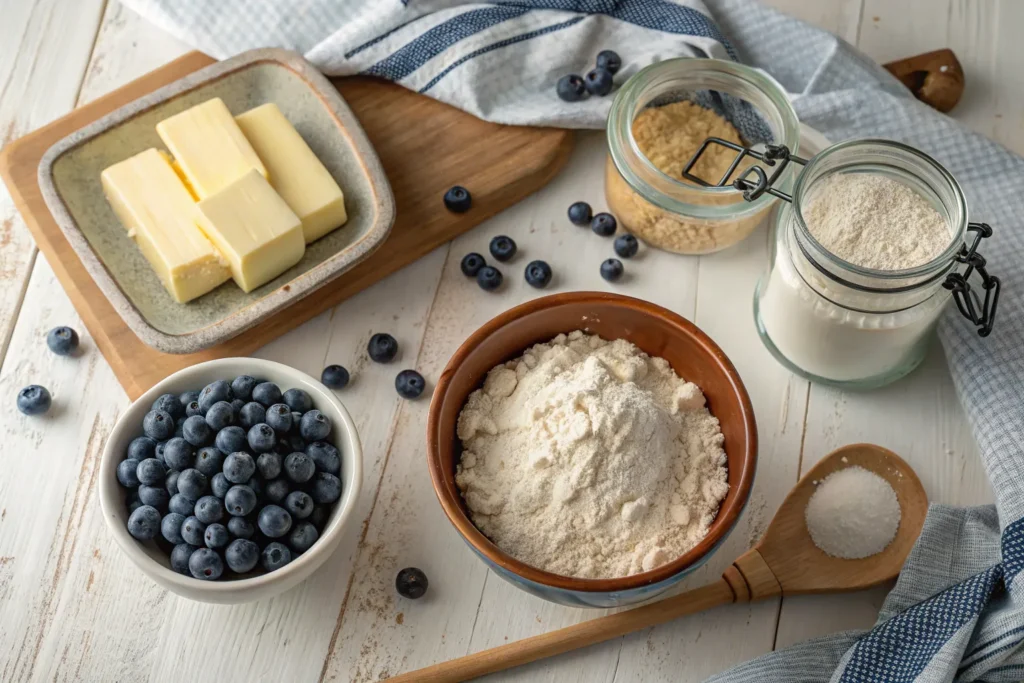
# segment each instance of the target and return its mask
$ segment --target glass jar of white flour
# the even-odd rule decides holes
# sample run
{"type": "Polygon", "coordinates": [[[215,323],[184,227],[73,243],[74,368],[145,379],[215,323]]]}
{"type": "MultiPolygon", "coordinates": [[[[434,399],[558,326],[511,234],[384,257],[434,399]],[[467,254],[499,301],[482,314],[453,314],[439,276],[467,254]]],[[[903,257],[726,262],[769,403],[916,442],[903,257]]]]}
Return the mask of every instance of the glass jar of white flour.
{"type": "Polygon", "coordinates": [[[770,178],[761,168],[748,172],[738,186],[754,198],[765,191],[790,201],[781,204],[775,217],[771,264],[755,292],[754,309],[757,328],[765,345],[782,364],[810,380],[839,386],[861,388],[882,386],[907,374],[922,361],[937,321],[952,297],[984,337],[991,329],[1000,280],[988,274],[983,256],[975,252],[980,241],[992,233],[988,225],[968,223],[966,202],[959,184],[938,162],[914,148],[887,140],[855,140],[831,146],[809,161],[790,156],[783,147],[755,157],[776,168],[770,178]],[[806,165],[795,181],[791,198],[771,186],[791,160],[806,165]],[[822,213],[814,204],[830,203],[826,229],[821,229],[822,213]],[[973,273],[981,277],[972,290],[968,280],[973,273]]]}

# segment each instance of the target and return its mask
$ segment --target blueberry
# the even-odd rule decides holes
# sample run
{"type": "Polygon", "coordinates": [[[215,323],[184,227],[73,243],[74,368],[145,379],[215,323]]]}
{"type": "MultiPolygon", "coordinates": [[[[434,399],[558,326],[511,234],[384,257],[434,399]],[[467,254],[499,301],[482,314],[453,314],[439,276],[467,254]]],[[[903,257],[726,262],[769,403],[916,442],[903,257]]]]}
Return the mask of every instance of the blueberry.
{"type": "Polygon", "coordinates": [[[170,470],[165,478],[165,488],[170,495],[173,496],[178,493],[177,485],[177,481],[180,475],[180,472],[174,470],[170,470]]]}
{"type": "Polygon", "coordinates": [[[208,478],[196,469],[188,469],[181,472],[178,479],[178,488],[179,494],[184,496],[192,501],[196,501],[205,494],[208,488],[208,478]]]}
{"type": "Polygon", "coordinates": [[[156,537],[159,532],[161,520],[160,512],[155,508],[151,506],[143,504],[132,512],[129,517],[127,525],[127,529],[132,536],[138,540],[143,541],[150,540],[156,537]]]}
{"type": "Polygon", "coordinates": [[[214,441],[216,431],[209,425],[204,417],[200,415],[195,415],[185,419],[182,432],[184,439],[196,447],[200,447],[208,445],[214,441]]]}
{"type": "Polygon", "coordinates": [[[247,375],[241,375],[232,380],[230,385],[234,398],[249,402],[252,398],[252,394],[253,390],[258,383],[256,379],[247,375]]]}
{"type": "Polygon", "coordinates": [[[284,392],[283,397],[284,403],[288,405],[292,411],[303,413],[313,409],[313,403],[312,399],[306,391],[298,388],[293,388],[284,392]]]}
{"type": "Polygon", "coordinates": [[[236,398],[231,401],[229,405],[231,406],[233,416],[237,417],[239,413],[244,406],[248,402],[238,398],[236,398]]]}
{"type": "Polygon", "coordinates": [[[277,505],[283,504],[291,489],[288,482],[285,478],[279,478],[266,483],[263,492],[266,499],[270,502],[277,505]]]}
{"type": "Polygon", "coordinates": [[[493,238],[489,245],[489,250],[492,256],[497,260],[501,262],[506,262],[512,259],[515,255],[517,251],[517,245],[513,239],[504,235],[500,235],[493,238]]]}
{"type": "Polygon", "coordinates": [[[632,235],[628,233],[624,233],[616,238],[614,244],[614,249],[617,255],[623,258],[631,258],[637,254],[639,246],[638,240],[632,235]]]}
{"type": "Polygon", "coordinates": [[[167,467],[161,462],[155,458],[149,458],[140,461],[137,467],[137,477],[140,483],[151,486],[162,482],[166,475],[167,471],[167,467]]]}
{"type": "Polygon", "coordinates": [[[422,375],[414,370],[409,369],[401,371],[396,377],[395,384],[397,393],[402,397],[410,400],[418,398],[423,392],[425,388],[425,381],[422,375]]]}
{"type": "Polygon", "coordinates": [[[284,536],[291,529],[292,523],[292,519],[289,513],[284,509],[276,505],[272,504],[264,507],[258,514],[258,527],[268,538],[278,538],[284,536]]]}
{"type": "Polygon", "coordinates": [[[326,442],[315,442],[308,445],[305,450],[305,453],[310,456],[319,471],[323,471],[336,475],[340,474],[341,463],[339,450],[331,444],[326,442]]]}
{"type": "Polygon", "coordinates": [[[299,484],[309,481],[313,476],[316,470],[314,462],[306,453],[295,452],[288,455],[284,460],[284,470],[287,477],[292,481],[299,484]]]}
{"type": "Polygon", "coordinates": [[[447,209],[455,213],[463,213],[469,210],[472,204],[472,198],[470,192],[462,186],[457,185],[450,188],[445,194],[443,198],[444,204],[447,209]]]}
{"type": "Polygon", "coordinates": [[[568,74],[559,79],[556,86],[556,90],[558,97],[567,102],[574,102],[582,100],[586,97],[587,91],[583,78],[576,74],[568,74]]]}
{"type": "Polygon", "coordinates": [[[250,428],[247,435],[247,441],[252,450],[256,453],[261,453],[273,451],[277,441],[276,435],[272,427],[265,423],[260,423],[250,428]]]}
{"type": "Polygon", "coordinates": [[[604,50],[598,53],[596,60],[596,66],[605,69],[613,75],[618,72],[622,65],[622,61],[619,55],[615,52],[611,50],[604,50]]]}
{"type": "Polygon", "coordinates": [[[221,472],[221,470],[225,455],[216,447],[209,446],[201,449],[196,454],[193,467],[205,475],[210,478],[221,472]]]}
{"type": "Polygon", "coordinates": [[[203,537],[205,532],[206,527],[196,516],[189,516],[182,522],[181,533],[183,540],[191,545],[200,546],[204,545],[205,541],[203,537]]]}
{"type": "Polygon", "coordinates": [[[192,576],[198,579],[207,580],[216,580],[222,575],[224,567],[223,562],[220,556],[216,551],[209,548],[199,548],[189,557],[189,569],[192,576]]]}
{"type": "Polygon", "coordinates": [[[243,484],[251,478],[256,470],[256,465],[251,455],[243,451],[230,454],[226,458],[223,464],[223,472],[228,481],[234,484],[243,484]]]}
{"type": "Polygon", "coordinates": [[[256,402],[249,402],[239,411],[238,418],[239,425],[244,429],[248,430],[253,426],[265,421],[266,410],[264,406],[256,402]]]}
{"type": "Polygon", "coordinates": [[[288,544],[293,551],[297,554],[301,554],[307,551],[316,541],[319,535],[315,527],[310,522],[302,521],[295,524],[288,536],[288,544]]]}
{"type": "Polygon", "coordinates": [[[190,403],[199,401],[200,391],[186,391],[179,395],[179,401],[181,405],[187,407],[190,403]]]}
{"type": "Polygon", "coordinates": [[[230,402],[224,401],[219,401],[211,406],[205,415],[205,421],[215,433],[231,425],[235,419],[235,412],[230,402]]]}
{"type": "Polygon", "coordinates": [[[215,438],[215,447],[225,455],[235,452],[244,450],[248,447],[248,443],[246,430],[238,426],[229,426],[218,432],[215,438]]]}
{"type": "Polygon", "coordinates": [[[175,420],[171,415],[163,411],[152,411],[147,413],[143,420],[143,430],[145,435],[159,442],[169,439],[173,436],[175,428],[175,420]]]}
{"type": "Polygon", "coordinates": [[[259,547],[251,541],[239,538],[231,542],[227,547],[224,553],[224,558],[227,565],[232,571],[241,574],[247,573],[253,569],[259,561],[260,553],[259,547]]]}
{"type": "Polygon", "coordinates": [[[374,361],[380,363],[387,363],[393,360],[398,352],[398,344],[394,337],[386,333],[377,333],[372,335],[368,343],[367,350],[369,357],[374,361]]]}
{"type": "Polygon", "coordinates": [[[460,266],[462,273],[468,277],[475,277],[480,269],[487,264],[483,256],[475,252],[471,252],[463,257],[460,266]]]}
{"type": "Polygon", "coordinates": [[[266,423],[277,432],[283,434],[291,430],[292,426],[292,412],[288,405],[280,403],[271,406],[267,409],[266,416],[266,423]]]}
{"type": "Polygon", "coordinates": [[[163,453],[165,462],[168,468],[180,471],[193,467],[195,463],[195,451],[193,446],[183,438],[175,437],[166,442],[163,453]]]}
{"type": "Polygon", "coordinates": [[[170,557],[171,568],[176,572],[186,575],[190,575],[188,568],[188,562],[191,556],[197,549],[196,547],[186,543],[180,543],[175,546],[171,552],[170,557]]]}
{"type": "Polygon", "coordinates": [[[403,597],[411,599],[417,599],[422,597],[426,593],[429,583],[425,574],[421,569],[410,567],[401,570],[397,575],[395,584],[397,592],[403,597]]]}
{"type": "Polygon", "coordinates": [[[316,504],[326,504],[335,502],[340,498],[342,490],[342,484],[339,478],[331,474],[324,472],[319,472],[314,475],[310,489],[310,494],[316,504]]]}
{"type": "Polygon", "coordinates": [[[492,291],[496,290],[501,286],[503,278],[502,273],[494,267],[488,266],[481,268],[477,275],[477,282],[480,287],[486,291],[492,291]]]}
{"type": "Polygon", "coordinates": [[[137,476],[137,468],[140,461],[132,459],[127,459],[120,462],[117,467],[116,474],[118,480],[121,485],[127,488],[134,488],[139,486],[140,482],[137,476]]]}
{"type": "Polygon", "coordinates": [[[197,400],[191,402],[185,406],[185,413],[186,417],[198,416],[202,417],[203,413],[197,400]]]}
{"type": "Polygon", "coordinates": [[[231,516],[228,521],[227,526],[230,533],[237,538],[248,539],[252,537],[255,531],[253,524],[244,517],[231,516]]]}
{"type": "Polygon", "coordinates": [[[168,506],[169,512],[181,514],[186,517],[193,515],[195,506],[195,501],[191,500],[183,495],[180,492],[171,496],[168,506]]]}
{"type": "Polygon", "coordinates": [[[284,503],[285,509],[296,519],[304,519],[310,516],[314,508],[314,504],[312,498],[306,493],[302,491],[293,491],[286,496],[284,503]]]}
{"type": "Polygon", "coordinates": [[[217,380],[204,387],[201,391],[198,399],[200,407],[204,414],[209,410],[212,405],[220,401],[230,401],[234,398],[230,384],[224,380],[217,380]]]}
{"type": "Polygon", "coordinates": [[[292,452],[293,450],[285,436],[281,436],[276,443],[273,452],[282,456],[283,457],[292,452]]]}
{"type": "Polygon", "coordinates": [[[185,415],[185,406],[182,405],[177,396],[168,393],[162,395],[155,400],[151,407],[151,411],[162,411],[171,415],[176,421],[185,415]]]}
{"type": "Polygon", "coordinates": [[[305,451],[307,444],[306,440],[302,438],[300,434],[296,433],[300,427],[301,421],[301,415],[293,412],[293,432],[283,438],[289,447],[287,452],[301,451],[305,451]]]}
{"type": "Polygon", "coordinates": [[[204,540],[207,547],[213,549],[218,549],[227,546],[230,540],[230,535],[228,530],[223,524],[217,523],[213,523],[208,525],[204,533],[204,540]]]}
{"type": "Polygon", "coordinates": [[[606,95],[612,90],[613,84],[613,80],[612,73],[605,68],[597,67],[587,73],[584,77],[584,83],[587,90],[592,94],[598,96],[602,96],[606,95]]]}
{"type": "MultiPolygon", "coordinates": [[[[263,480],[255,476],[243,485],[250,487],[255,493],[259,502],[265,497],[265,485],[263,480]]],[[[288,495],[286,491],[284,495],[288,495]]],[[[286,482],[284,486],[287,486],[286,482]]]]}
{"type": "Polygon", "coordinates": [[[334,364],[324,368],[321,375],[321,382],[326,386],[332,389],[342,389],[348,384],[350,377],[348,370],[340,365],[334,364]]]}
{"type": "Polygon", "coordinates": [[[282,394],[280,388],[275,384],[271,382],[263,382],[255,386],[252,393],[253,400],[266,407],[281,402],[282,398],[282,394]]]}
{"type": "Polygon", "coordinates": [[[570,221],[575,225],[585,227],[589,225],[592,217],[592,210],[590,205],[582,201],[571,204],[568,210],[568,216],[570,221]]]}
{"type": "Polygon", "coordinates": [[[243,485],[235,485],[228,490],[224,500],[224,504],[230,514],[236,516],[243,516],[247,515],[253,511],[257,504],[257,497],[255,492],[249,486],[243,485]]]}
{"type": "Polygon", "coordinates": [[[285,545],[279,542],[271,542],[263,550],[261,554],[261,564],[266,571],[274,571],[288,564],[291,560],[291,552],[285,545]]]}
{"type": "Polygon", "coordinates": [[[150,485],[141,484],[138,488],[139,500],[144,504],[161,510],[167,508],[169,503],[170,495],[163,485],[150,486],[150,485]]]}
{"type": "Polygon", "coordinates": [[[136,493],[136,498],[126,501],[129,515],[134,512],[138,508],[143,506],[143,503],[137,497],[137,492],[133,490],[133,493],[136,493]]]}
{"type": "Polygon", "coordinates": [[[211,493],[221,499],[225,498],[228,491],[232,485],[227,479],[222,472],[217,472],[210,480],[211,493]]]}
{"type": "Polygon", "coordinates": [[[68,356],[73,354],[79,345],[79,338],[77,332],[70,327],[63,326],[52,329],[48,334],[46,340],[49,348],[53,353],[62,356],[68,356]]]}
{"type": "Polygon", "coordinates": [[[330,435],[332,426],[328,417],[317,410],[311,410],[303,415],[300,424],[300,433],[302,438],[308,442],[323,441],[330,435]]]}
{"type": "Polygon", "coordinates": [[[281,454],[274,452],[261,454],[256,460],[256,466],[260,476],[267,480],[276,478],[280,475],[282,467],[282,458],[281,454]]]}
{"type": "Polygon", "coordinates": [[[154,453],[153,457],[166,465],[164,454],[166,443],[166,441],[157,444],[156,448],[154,449],[154,453]]]}
{"type": "Polygon", "coordinates": [[[175,426],[175,430],[173,436],[176,437],[183,438],[184,434],[184,423],[187,418],[181,418],[176,421],[175,426]]]}
{"type": "Polygon", "coordinates": [[[155,453],[157,442],[149,437],[141,436],[130,442],[127,452],[127,459],[139,460],[140,461],[148,458],[155,457],[155,453]]]}
{"type": "Polygon", "coordinates": [[[207,495],[200,498],[196,503],[194,511],[195,517],[204,524],[211,524],[220,521],[224,515],[224,503],[217,497],[211,495],[207,495]]]}
{"type": "Polygon", "coordinates": [[[181,528],[186,518],[183,514],[171,512],[164,516],[161,522],[161,534],[169,543],[176,544],[180,544],[184,542],[181,534],[181,528]]]}
{"type": "Polygon", "coordinates": [[[308,519],[317,529],[322,531],[326,525],[330,515],[330,510],[329,506],[323,505],[315,505],[308,519]]]}
{"type": "Polygon", "coordinates": [[[603,212],[595,215],[591,221],[591,230],[599,236],[606,237],[614,235],[617,229],[617,222],[614,216],[608,213],[603,212]]]}
{"type": "Polygon", "coordinates": [[[620,260],[612,258],[610,258],[601,263],[600,270],[601,276],[607,281],[614,282],[620,279],[624,272],[624,267],[620,260]]]}
{"type": "Polygon", "coordinates": [[[540,289],[544,288],[550,283],[552,276],[552,271],[549,265],[545,262],[541,260],[536,260],[529,263],[526,267],[524,275],[527,283],[536,288],[540,289]]]}

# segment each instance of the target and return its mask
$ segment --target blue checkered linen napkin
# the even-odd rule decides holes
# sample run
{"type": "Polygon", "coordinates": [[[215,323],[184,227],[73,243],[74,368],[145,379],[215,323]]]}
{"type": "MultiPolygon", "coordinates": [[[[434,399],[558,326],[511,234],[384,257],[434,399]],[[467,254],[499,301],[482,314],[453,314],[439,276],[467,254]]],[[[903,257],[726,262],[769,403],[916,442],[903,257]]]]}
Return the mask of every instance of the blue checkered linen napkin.
{"type": "Polygon", "coordinates": [[[942,162],[962,184],[971,208],[971,220],[988,222],[997,232],[981,248],[1003,285],[999,316],[992,335],[984,340],[952,309],[938,331],[996,496],[996,506],[962,509],[932,506],[921,537],[871,631],[832,635],[765,656],[716,677],[715,681],[947,682],[1024,680],[1024,581],[1017,580],[1024,564],[1024,270],[1024,160],[921,104],[879,66],[836,37],[747,0],[551,0],[518,0],[472,3],[455,0],[161,0],[123,0],[128,5],[172,33],[214,56],[225,57],[253,47],[276,46],[296,49],[330,75],[374,74],[447,102],[489,121],[602,129],[611,97],[570,104],[556,98],[554,84],[563,73],[587,71],[599,49],[614,48],[626,60],[618,82],[653,61],[683,55],[739,59],[769,72],[792,96],[800,119],[835,141],[858,137],[889,137],[922,149],[942,162]]]}

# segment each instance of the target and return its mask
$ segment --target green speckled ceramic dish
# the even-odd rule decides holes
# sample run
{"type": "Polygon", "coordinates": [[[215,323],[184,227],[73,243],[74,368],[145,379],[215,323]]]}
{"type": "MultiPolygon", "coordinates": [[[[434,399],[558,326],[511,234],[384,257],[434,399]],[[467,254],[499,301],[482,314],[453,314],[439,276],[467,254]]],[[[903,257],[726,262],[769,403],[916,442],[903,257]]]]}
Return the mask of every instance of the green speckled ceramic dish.
{"type": "Polygon", "coordinates": [[[387,238],[395,216],[394,198],[378,158],[358,121],[332,84],[297,53],[275,49],[260,49],[214,64],[134,101],[61,140],[48,150],[39,164],[39,184],[48,207],[88,272],[127,324],[146,344],[166,353],[192,353],[225,341],[318,289],[366,258],[387,238]],[[213,97],[221,97],[234,115],[268,102],[275,102],[338,182],[344,193],[348,219],[343,227],[308,245],[301,261],[276,279],[246,294],[231,281],[186,304],[179,304],[168,294],[107,203],[100,182],[102,169],[151,147],[164,148],[154,128],[158,121],[213,97]]]}

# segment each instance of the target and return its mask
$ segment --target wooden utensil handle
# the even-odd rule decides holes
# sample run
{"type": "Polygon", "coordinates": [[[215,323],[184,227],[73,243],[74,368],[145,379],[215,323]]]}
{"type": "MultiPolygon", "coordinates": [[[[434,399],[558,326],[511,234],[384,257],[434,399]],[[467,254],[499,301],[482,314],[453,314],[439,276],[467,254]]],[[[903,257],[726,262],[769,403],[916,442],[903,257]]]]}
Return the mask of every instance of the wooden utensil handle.
{"type": "Polygon", "coordinates": [[[942,112],[948,112],[955,106],[962,96],[965,87],[963,69],[955,54],[949,49],[942,49],[922,54],[885,64],[884,67],[905,85],[921,101],[942,112]]]}
{"type": "Polygon", "coordinates": [[[673,620],[681,616],[706,610],[736,601],[733,590],[725,579],[719,579],[712,584],[663,600],[640,607],[591,620],[414,671],[388,679],[396,683],[415,681],[419,683],[450,683],[467,680],[612,639],[629,633],[673,620]]]}

